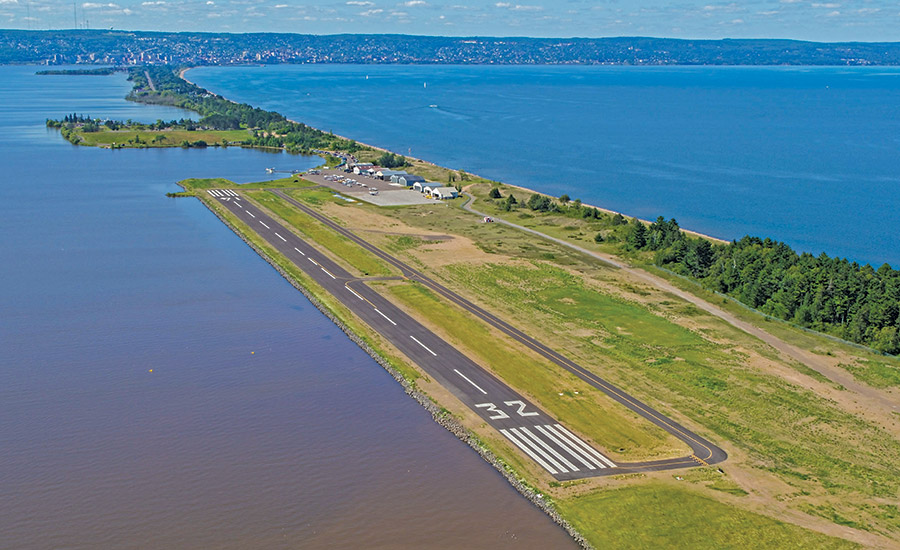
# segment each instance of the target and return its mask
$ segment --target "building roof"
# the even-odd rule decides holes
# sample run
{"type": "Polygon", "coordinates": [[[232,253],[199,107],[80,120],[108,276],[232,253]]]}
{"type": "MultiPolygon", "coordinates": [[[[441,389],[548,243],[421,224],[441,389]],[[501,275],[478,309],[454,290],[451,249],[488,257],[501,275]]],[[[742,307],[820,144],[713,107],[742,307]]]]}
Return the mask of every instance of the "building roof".
{"type": "Polygon", "coordinates": [[[409,174],[405,174],[400,176],[408,182],[425,182],[425,178],[420,176],[409,174]]]}
{"type": "Polygon", "coordinates": [[[378,171],[382,176],[404,175],[407,175],[407,172],[403,171],[399,171],[387,169],[382,169],[378,171]]]}

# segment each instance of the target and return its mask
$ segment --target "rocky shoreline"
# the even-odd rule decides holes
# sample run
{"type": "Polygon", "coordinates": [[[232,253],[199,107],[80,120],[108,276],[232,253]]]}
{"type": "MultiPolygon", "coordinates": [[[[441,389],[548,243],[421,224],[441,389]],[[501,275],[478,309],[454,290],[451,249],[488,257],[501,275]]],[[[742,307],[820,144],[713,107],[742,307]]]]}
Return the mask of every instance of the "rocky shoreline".
{"type": "Polygon", "coordinates": [[[280,265],[248,238],[226,218],[202,199],[198,199],[221,221],[308,299],[314,306],[328,318],[357,345],[380,365],[403,387],[405,392],[429,412],[435,421],[469,446],[505,478],[513,488],[534,505],[545,513],[568,533],[579,546],[586,550],[594,550],[589,542],[567,521],[558,512],[543,496],[518,478],[493,452],[481,445],[477,437],[451,415],[447,414],[426,395],[420,391],[397,371],[387,360],[347,326],[328,308],[323,304],[303,285],[282,269],[280,265]]]}

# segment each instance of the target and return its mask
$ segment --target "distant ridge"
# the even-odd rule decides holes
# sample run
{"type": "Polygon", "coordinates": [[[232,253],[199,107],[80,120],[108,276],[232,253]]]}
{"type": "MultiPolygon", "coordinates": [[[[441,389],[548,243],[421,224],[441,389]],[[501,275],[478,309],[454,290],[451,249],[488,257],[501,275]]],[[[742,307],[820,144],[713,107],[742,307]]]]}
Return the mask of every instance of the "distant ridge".
{"type": "Polygon", "coordinates": [[[900,65],[900,42],[874,43],[867,42],[823,43],[778,39],[744,39],[698,40],[638,37],[598,38],[446,37],[388,34],[318,35],[265,33],[238,34],[87,30],[38,31],[0,30],[0,64],[171,64],[204,65],[304,63],[403,64],[605,64],[628,65],[900,65]]]}

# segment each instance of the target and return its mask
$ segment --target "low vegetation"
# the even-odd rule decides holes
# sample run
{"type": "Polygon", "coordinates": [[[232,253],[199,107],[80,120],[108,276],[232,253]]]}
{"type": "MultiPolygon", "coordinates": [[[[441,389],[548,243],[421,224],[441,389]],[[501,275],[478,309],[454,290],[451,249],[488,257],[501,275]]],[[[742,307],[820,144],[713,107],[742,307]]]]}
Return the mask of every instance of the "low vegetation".
{"type": "Polygon", "coordinates": [[[817,533],[665,484],[653,482],[590,493],[557,502],[557,506],[566,518],[597,548],[630,549],[696,547],[743,550],[749,548],[838,550],[860,548],[857,544],[817,533]]]}

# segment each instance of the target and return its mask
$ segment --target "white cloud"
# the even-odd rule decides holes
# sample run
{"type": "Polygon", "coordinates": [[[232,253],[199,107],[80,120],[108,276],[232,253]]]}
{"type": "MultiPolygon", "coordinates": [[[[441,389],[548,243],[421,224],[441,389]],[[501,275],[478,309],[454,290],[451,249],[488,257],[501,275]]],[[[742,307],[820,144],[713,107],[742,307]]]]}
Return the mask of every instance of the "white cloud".
{"type": "Polygon", "coordinates": [[[543,7],[539,6],[531,5],[520,5],[516,4],[511,10],[518,11],[543,11],[543,7]]]}
{"type": "Polygon", "coordinates": [[[9,4],[18,4],[18,0],[0,0],[0,5],[9,4]]]}
{"type": "Polygon", "coordinates": [[[827,14],[827,17],[836,17],[841,15],[841,12],[836,10],[827,14]]]}
{"type": "Polygon", "coordinates": [[[83,9],[98,9],[103,8],[116,9],[120,9],[119,5],[111,3],[104,4],[100,3],[87,2],[82,4],[83,9]]]}
{"type": "Polygon", "coordinates": [[[374,6],[375,4],[376,3],[369,1],[351,0],[346,2],[346,5],[359,6],[374,6]]]}
{"type": "Polygon", "coordinates": [[[286,4],[279,4],[274,6],[275,9],[280,9],[287,8],[290,6],[286,4]]]}
{"type": "Polygon", "coordinates": [[[511,4],[504,2],[499,2],[495,4],[495,7],[502,8],[506,8],[511,6],[511,4]]]}
{"type": "Polygon", "coordinates": [[[841,4],[837,3],[812,3],[811,6],[815,8],[826,8],[830,9],[839,8],[841,7],[841,4]]]}
{"type": "Polygon", "coordinates": [[[424,6],[428,5],[426,1],[422,0],[410,0],[401,4],[402,5],[408,7],[420,6],[424,6]]]}
{"type": "Polygon", "coordinates": [[[166,2],[162,0],[158,0],[156,1],[148,1],[142,2],[141,6],[155,6],[164,5],[167,3],[166,2]]]}
{"type": "Polygon", "coordinates": [[[389,14],[394,17],[404,17],[408,16],[408,12],[398,11],[393,11],[389,14]]]}
{"type": "Polygon", "coordinates": [[[370,9],[372,10],[367,10],[363,12],[360,12],[359,15],[368,17],[369,16],[376,15],[382,13],[383,13],[384,9],[370,9]]]}
{"type": "Polygon", "coordinates": [[[209,6],[215,5],[215,2],[211,0],[208,0],[206,3],[206,5],[211,5],[209,6]]]}

